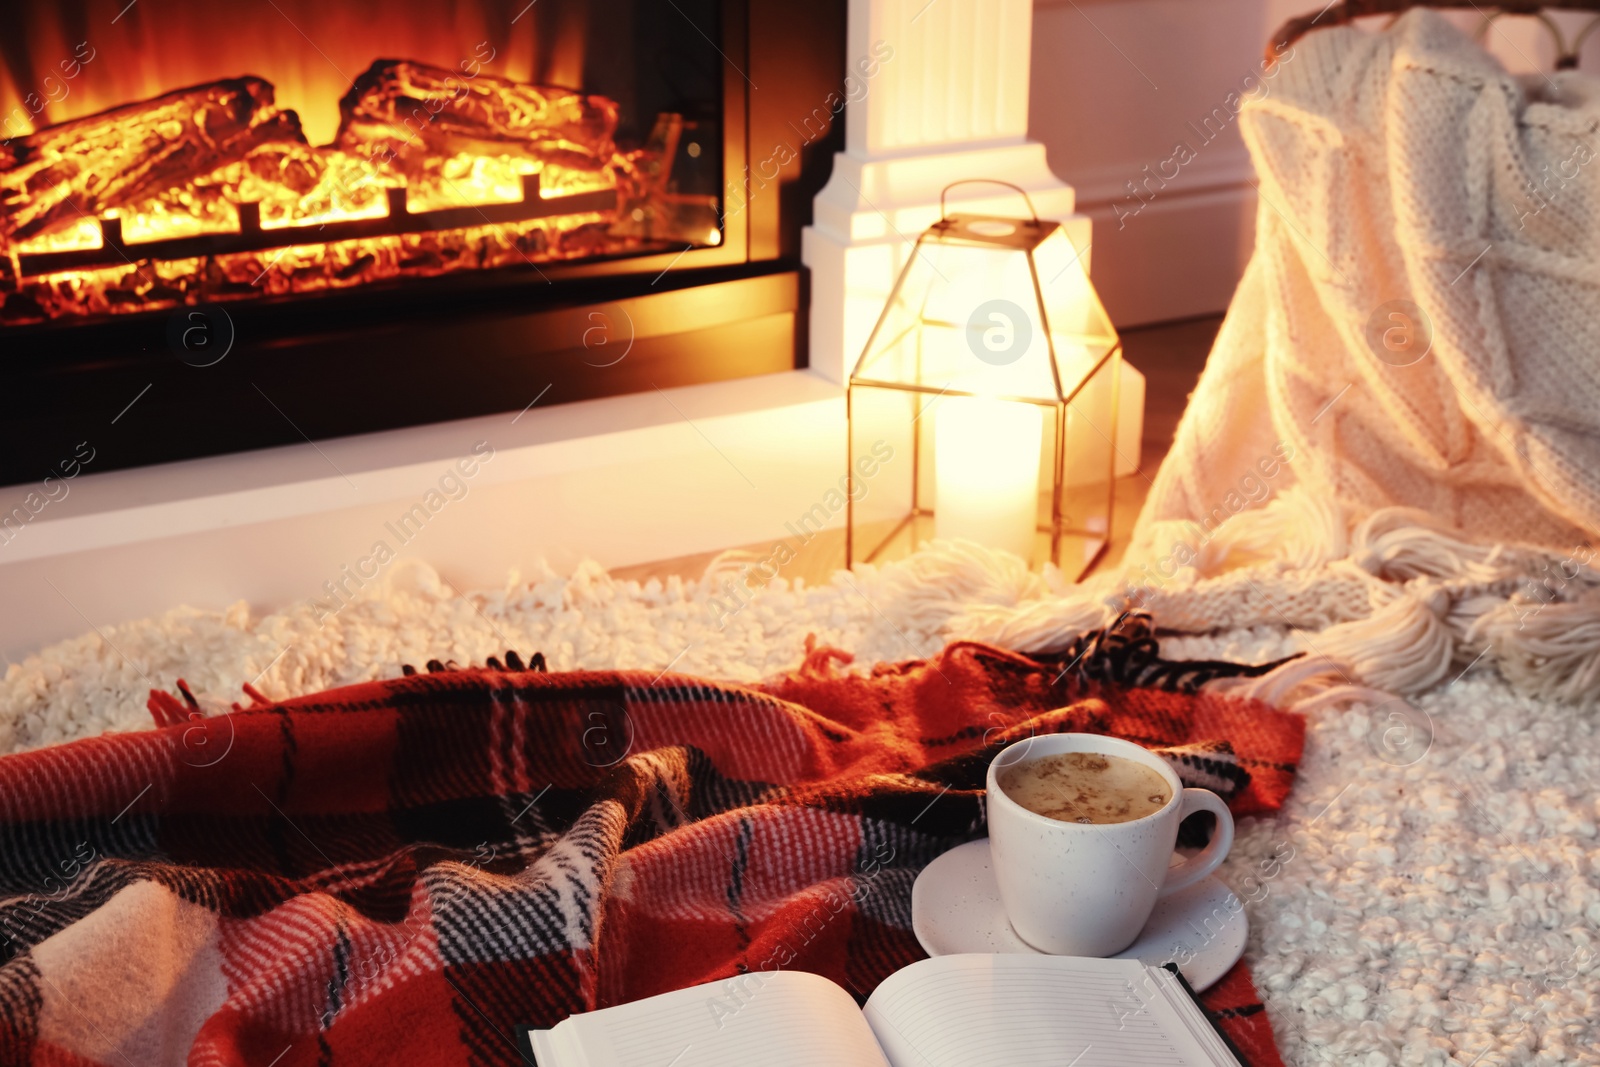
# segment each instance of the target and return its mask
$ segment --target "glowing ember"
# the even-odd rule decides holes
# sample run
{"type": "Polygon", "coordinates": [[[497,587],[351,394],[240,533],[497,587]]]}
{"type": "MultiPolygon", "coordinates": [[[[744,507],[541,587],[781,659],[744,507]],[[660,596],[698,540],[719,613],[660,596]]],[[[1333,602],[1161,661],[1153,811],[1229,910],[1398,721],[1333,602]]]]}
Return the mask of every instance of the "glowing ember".
{"type": "Polygon", "coordinates": [[[295,112],[275,107],[273,86],[257,77],[220,81],[52,126],[0,146],[0,320],[11,322],[145,310],[183,303],[348,287],[381,280],[656,249],[667,243],[714,243],[719,235],[715,199],[668,193],[670,165],[682,123],[677,115],[661,115],[649,145],[627,153],[616,149],[617,104],[603,97],[396,60],[377,60],[340,101],[341,125],[332,145],[309,146],[295,112]]]}

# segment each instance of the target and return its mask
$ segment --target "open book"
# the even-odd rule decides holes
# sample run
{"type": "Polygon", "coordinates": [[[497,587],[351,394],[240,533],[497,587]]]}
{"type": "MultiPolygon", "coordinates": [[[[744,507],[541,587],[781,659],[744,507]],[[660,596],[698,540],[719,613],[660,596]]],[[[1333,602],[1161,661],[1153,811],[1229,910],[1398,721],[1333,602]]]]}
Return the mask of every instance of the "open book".
{"type": "Polygon", "coordinates": [[[1238,1061],[1175,973],[1136,961],[1059,956],[964,954],[921,960],[889,976],[859,1010],[850,995],[826,978],[800,971],[762,971],[571,1017],[549,1030],[524,1031],[539,1067],[814,1067],[1237,1067],[1238,1061]]]}

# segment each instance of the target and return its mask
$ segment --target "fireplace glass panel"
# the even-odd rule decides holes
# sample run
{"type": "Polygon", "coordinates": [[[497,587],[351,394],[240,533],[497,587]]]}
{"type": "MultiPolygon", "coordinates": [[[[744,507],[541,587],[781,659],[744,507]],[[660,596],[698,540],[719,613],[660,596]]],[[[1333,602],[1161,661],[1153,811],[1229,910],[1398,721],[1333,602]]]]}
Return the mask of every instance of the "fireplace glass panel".
{"type": "Polygon", "coordinates": [[[510,270],[539,273],[550,265],[714,247],[724,243],[723,57],[715,42],[721,17],[717,0],[456,0],[250,0],[225,5],[198,0],[61,0],[14,6],[0,35],[0,324],[61,321],[344,289],[473,271],[510,270]]]}

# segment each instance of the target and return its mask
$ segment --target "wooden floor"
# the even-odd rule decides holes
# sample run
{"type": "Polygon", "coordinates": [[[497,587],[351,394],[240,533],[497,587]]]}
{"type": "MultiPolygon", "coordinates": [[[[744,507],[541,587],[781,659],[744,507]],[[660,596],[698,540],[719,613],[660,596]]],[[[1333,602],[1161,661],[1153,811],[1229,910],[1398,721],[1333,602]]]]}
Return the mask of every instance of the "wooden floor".
{"type": "MultiPolygon", "coordinates": [[[[1126,331],[1122,336],[1126,360],[1145,374],[1147,385],[1140,471],[1118,480],[1110,546],[1098,566],[1110,566],[1121,558],[1155,472],[1170,447],[1176,426],[1197,380],[1221,321],[1219,316],[1126,331]]],[[[782,568],[782,577],[819,585],[844,564],[843,529],[825,531],[806,544],[795,547],[796,557],[782,568]]],[[[697,579],[720,552],[708,552],[616,569],[616,577],[642,581],[675,575],[697,579]]],[[[756,559],[770,555],[772,544],[765,542],[756,545],[727,547],[748,549],[756,559]]]]}

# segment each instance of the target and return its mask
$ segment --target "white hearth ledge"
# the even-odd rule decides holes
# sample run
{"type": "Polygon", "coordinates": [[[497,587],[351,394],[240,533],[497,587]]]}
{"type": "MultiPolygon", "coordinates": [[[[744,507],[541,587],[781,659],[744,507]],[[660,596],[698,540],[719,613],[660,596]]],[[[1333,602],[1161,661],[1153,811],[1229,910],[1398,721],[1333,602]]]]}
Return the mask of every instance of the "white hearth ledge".
{"type": "MultiPolygon", "coordinates": [[[[842,390],[805,370],[789,373],[553,406],[329,440],[77,477],[66,499],[50,505],[0,549],[0,565],[280,519],[300,518],[420,495],[458,459],[474,460],[472,445],[484,441],[493,454],[465,483],[473,489],[675,457],[693,467],[713,445],[698,431],[721,430],[736,440],[747,435],[742,420],[780,418],[822,430],[831,429],[834,414],[843,420],[842,390]]],[[[767,462],[745,442],[740,457],[754,467],[767,462]]],[[[829,459],[843,464],[843,421],[829,459]]],[[[0,501],[23,496],[30,486],[0,489],[0,501]]],[[[639,545],[636,562],[655,558],[653,545],[639,545]]],[[[740,481],[732,456],[721,463],[730,480],[740,481]]]]}
{"type": "MultiPolygon", "coordinates": [[[[586,556],[615,567],[785,538],[787,525],[818,504],[844,473],[845,413],[843,390],[816,373],[802,371],[574,403],[334,440],[77,477],[65,498],[50,504],[0,545],[0,601],[14,608],[0,617],[0,653],[14,659],[53,640],[186,604],[215,610],[243,598],[258,612],[320,595],[383,540],[401,557],[428,560],[460,589],[500,586],[512,572],[526,573],[542,560],[567,569],[586,556]],[[418,533],[395,525],[415,504],[438,506],[418,533]],[[473,456],[478,441],[494,451],[487,463],[473,456]],[[475,470],[461,478],[462,459],[475,470]]],[[[0,510],[11,511],[34,486],[0,488],[0,510]]]]}

